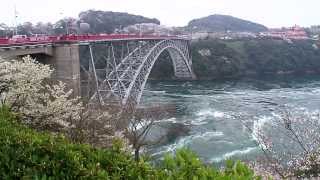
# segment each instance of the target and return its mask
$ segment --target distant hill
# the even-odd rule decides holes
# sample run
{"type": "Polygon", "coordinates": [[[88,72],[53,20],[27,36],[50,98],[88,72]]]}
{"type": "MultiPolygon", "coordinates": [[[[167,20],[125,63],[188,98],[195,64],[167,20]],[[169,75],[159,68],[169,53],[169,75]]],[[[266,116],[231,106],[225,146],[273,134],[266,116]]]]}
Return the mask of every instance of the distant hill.
{"type": "MultiPolygon", "coordinates": [[[[64,34],[68,31],[70,33],[81,33],[81,24],[87,24],[85,33],[113,33],[117,29],[126,27],[131,25],[143,23],[149,23],[160,24],[160,20],[153,18],[149,18],[138,15],[134,15],[126,13],[119,12],[105,11],[101,11],[90,10],[79,13],[79,17],[68,17],[61,19],[54,23],[43,23],[41,22],[34,24],[30,22],[25,22],[17,26],[18,34],[32,35],[33,34],[44,34],[53,35],[64,34]]],[[[0,37],[12,36],[12,28],[0,22],[0,37]]]]}
{"type": "Polygon", "coordinates": [[[241,32],[245,31],[250,32],[257,32],[266,31],[267,27],[263,26],[263,25],[252,22],[234,17],[226,15],[221,15],[215,14],[217,15],[210,15],[210,16],[198,19],[191,20],[188,24],[187,29],[190,30],[202,31],[221,32],[226,31],[228,30],[236,32],[241,32]]]}
{"type": "Polygon", "coordinates": [[[126,13],[117,12],[105,11],[101,11],[90,10],[79,13],[79,17],[80,21],[90,24],[91,29],[91,33],[113,33],[115,29],[122,27],[122,28],[127,26],[136,24],[141,23],[151,23],[160,24],[160,20],[153,18],[149,18],[137,15],[134,15],[126,13]]]}

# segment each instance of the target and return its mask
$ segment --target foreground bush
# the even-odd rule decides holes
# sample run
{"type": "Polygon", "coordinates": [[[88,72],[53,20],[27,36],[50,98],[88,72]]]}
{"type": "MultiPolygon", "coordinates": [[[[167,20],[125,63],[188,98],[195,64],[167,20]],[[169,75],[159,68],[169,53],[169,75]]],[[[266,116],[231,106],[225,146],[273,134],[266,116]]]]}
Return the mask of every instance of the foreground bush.
{"type": "Polygon", "coordinates": [[[143,161],[137,162],[127,153],[120,150],[120,146],[115,145],[113,148],[107,150],[97,149],[88,145],[80,144],[72,144],[65,138],[61,136],[37,132],[16,122],[16,117],[12,115],[7,108],[2,107],[0,110],[0,179],[98,179],[179,179],[257,179],[254,175],[253,171],[243,164],[238,162],[236,163],[227,162],[227,168],[223,171],[217,171],[210,167],[206,166],[198,159],[196,155],[187,150],[180,150],[175,157],[167,155],[158,167],[153,167],[148,163],[143,161]]]}
{"type": "Polygon", "coordinates": [[[160,179],[167,179],[174,180],[178,179],[185,180],[183,179],[202,180],[210,179],[237,180],[242,180],[261,179],[260,177],[256,177],[253,171],[244,164],[239,161],[235,163],[229,159],[226,163],[226,166],[224,170],[218,171],[213,168],[209,166],[205,166],[194,153],[188,150],[183,149],[177,151],[176,156],[174,157],[170,155],[166,155],[163,161],[160,166],[163,174],[160,179]]]}
{"type": "Polygon", "coordinates": [[[17,179],[22,177],[27,179],[51,177],[58,179],[100,178],[107,179],[107,178],[118,179],[122,178],[129,179],[137,179],[139,178],[148,179],[154,174],[152,169],[147,163],[135,163],[128,154],[122,152],[116,148],[109,150],[94,149],[88,145],[74,144],[68,142],[64,137],[51,135],[44,133],[39,133],[16,123],[14,117],[3,107],[0,111],[0,173],[1,179],[17,179]]]}

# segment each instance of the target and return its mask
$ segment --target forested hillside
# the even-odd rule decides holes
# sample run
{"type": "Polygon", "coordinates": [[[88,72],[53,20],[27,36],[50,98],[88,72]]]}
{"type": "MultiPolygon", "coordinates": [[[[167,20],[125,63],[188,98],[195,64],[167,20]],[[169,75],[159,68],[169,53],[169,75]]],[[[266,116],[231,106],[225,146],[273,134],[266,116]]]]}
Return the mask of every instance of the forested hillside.
{"type": "Polygon", "coordinates": [[[113,33],[115,29],[117,29],[125,27],[131,25],[143,23],[151,23],[160,24],[160,21],[154,18],[153,19],[131,14],[118,12],[105,11],[101,11],[87,10],[89,11],[81,12],[79,15],[80,21],[90,24],[90,32],[93,33],[113,33]]]}
{"type": "Polygon", "coordinates": [[[266,27],[260,24],[252,22],[238,18],[226,15],[221,15],[215,14],[217,15],[211,15],[207,17],[196,19],[190,21],[187,27],[187,29],[194,31],[200,31],[219,32],[232,31],[236,32],[240,32],[244,31],[249,32],[257,32],[266,31],[267,29],[266,27]]]}
{"type": "MultiPolygon", "coordinates": [[[[154,18],[149,18],[138,15],[134,15],[126,13],[119,12],[105,11],[101,11],[89,10],[80,13],[76,18],[72,17],[68,17],[61,19],[54,23],[49,23],[39,22],[35,24],[28,22],[24,22],[17,26],[18,34],[28,35],[37,34],[47,34],[49,35],[56,34],[75,33],[73,34],[84,33],[113,33],[116,29],[123,28],[127,26],[142,23],[151,23],[160,24],[160,21],[154,18]],[[80,24],[82,23],[88,24],[87,30],[84,32],[81,31],[80,24]]],[[[0,23],[0,36],[11,36],[13,32],[12,28],[3,23],[0,23]]]]}
{"type": "MultiPolygon", "coordinates": [[[[198,79],[215,79],[238,78],[247,76],[254,77],[262,77],[267,75],[294,74],[313,74],[320,73],[320,51],[317,45],[310,41],[297,41],[293,43],[287,43],[286,41],[278,40],[257,40],[203,40],[192,43],[191,47],[192,51],[193,67],[198,79]]],[[[173,70],[167,67],[167,64],[171,62],[166,58],[157,63],[157,67],[154,68],[152,75],[153,78],[167,79],[173,76],[173,70]]]]}

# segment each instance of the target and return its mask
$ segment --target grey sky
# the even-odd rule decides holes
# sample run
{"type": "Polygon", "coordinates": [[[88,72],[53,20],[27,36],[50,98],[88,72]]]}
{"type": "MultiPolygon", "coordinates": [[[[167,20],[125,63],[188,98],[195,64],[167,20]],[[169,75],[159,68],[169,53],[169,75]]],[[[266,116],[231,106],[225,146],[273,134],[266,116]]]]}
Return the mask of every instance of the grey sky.
{"type": "Polygon", "coordinates": [[[34,23],[39,21],[46,22],[53,22],[66,16],[77,17],[78,13],[85,10],[92,9],[98,10],[126,12],[159,19],[163,25],[178,26],[182,26],[187,24],[191,19],[198,18],[214,14],[225,14],[261,23],[269,27],[290,26],[296,24],[303,26],[307,26],[320,24],[320,0],[49,0],[1,0],[0,15],[0,21],[10,25],[14,25],[14,4],[16,4],[16,8],[18,12],[18,23],[29,21],[34,23]]]}

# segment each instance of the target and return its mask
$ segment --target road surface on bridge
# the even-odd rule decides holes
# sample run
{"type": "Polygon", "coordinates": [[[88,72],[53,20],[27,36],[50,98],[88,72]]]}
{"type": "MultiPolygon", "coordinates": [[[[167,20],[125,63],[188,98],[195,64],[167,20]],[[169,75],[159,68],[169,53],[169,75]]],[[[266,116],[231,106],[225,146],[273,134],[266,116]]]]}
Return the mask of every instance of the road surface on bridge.
{"type": "Polygon", "coordinates": [[[33,45],[44,44],[67,43],[76,43],[83,44],[81,43],[99,42],[99,41],[103,42],[107,41],[136,40],[162,40],[166,39],[179,40],[189,40],[189,37],[185,36],[177,36],[151,35],[147,35],[125,34],[99,34],[97,35],[72,35],[50,36],[31,37],[19,38],[0,38],[0,48],[16,46],[33,45]]]}

